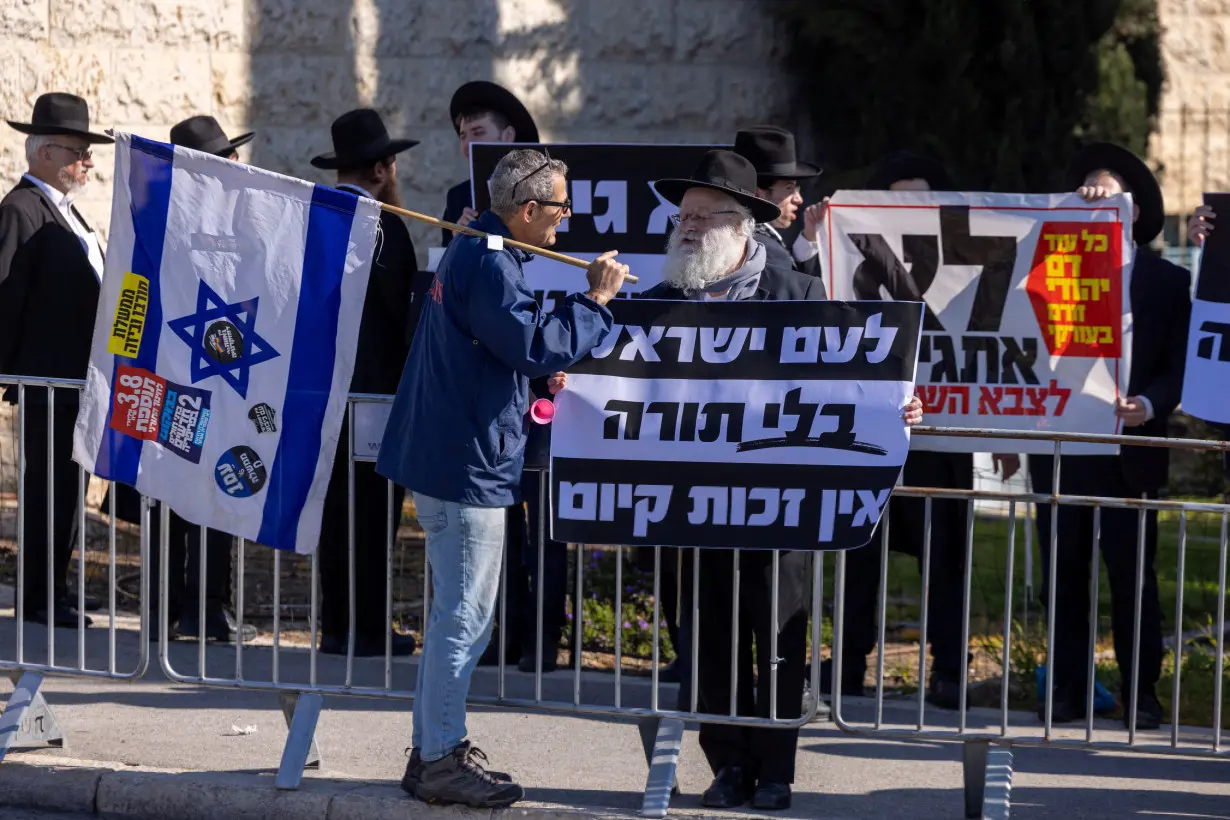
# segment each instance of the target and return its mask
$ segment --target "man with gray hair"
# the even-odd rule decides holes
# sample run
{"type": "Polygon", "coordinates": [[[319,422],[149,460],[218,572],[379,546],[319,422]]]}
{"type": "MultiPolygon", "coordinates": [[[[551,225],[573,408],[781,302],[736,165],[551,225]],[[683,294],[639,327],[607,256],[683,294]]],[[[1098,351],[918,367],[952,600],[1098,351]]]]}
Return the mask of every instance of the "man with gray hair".
{"type": "Polygon", "coordinates": [[[529,381],[569,367],[603,341],[613,323],[605,304],[618,293],[628,269],[606,252],[589,265],[587,292],[570,294],[547,313],[537,304],[522,271],[531,254],[502,244],[505,237],[540,248],[554,244],[557,225],[570,214],[565,165],[534,150],[514,150],[499,162],[490,181],[492,207],[470,224],[488,237],[456,236],[439,262],[391,411],[377,465],[377,472],[412,490],[431,568],[433,604],[426,629],[414,708],[412,751],[401,787],[425,802],[496,809],[521,799],[524,791],[506,776],[484,770],[482,752],[466,740],[466,699],[474,667],[490,639],[504,544],[506,507],[520,503],[529,381]]]}
{"type": "MultiPolygon", "coordinates": [[[[87,101],[69,93],[46,93],[36,99],[30,123],[9,121],[9,125],[25,135],[28,169],[16,186],[0,201],[0,373],[30,377],[85,379],[104,261],[98,238],[73,204],[93,167],[91,145],[111,143],[113,139],[90,131],[87,101]]],[[[28,388],[25,392],[24,570],[23,613],[28,620],[65,627],[77,626],[77,613],[68,605],[65,573],[74,543],[79,496],[77,465],[72,460],[72,438],[78,407],[78,390],[56,389],[52,403],[42,388],[28,388]],[[48,551],[54,555],[49,568],[48,551]]],[[[8,388],[3,397],[10,403],[17,403],[17,388],[8,388]]]]}

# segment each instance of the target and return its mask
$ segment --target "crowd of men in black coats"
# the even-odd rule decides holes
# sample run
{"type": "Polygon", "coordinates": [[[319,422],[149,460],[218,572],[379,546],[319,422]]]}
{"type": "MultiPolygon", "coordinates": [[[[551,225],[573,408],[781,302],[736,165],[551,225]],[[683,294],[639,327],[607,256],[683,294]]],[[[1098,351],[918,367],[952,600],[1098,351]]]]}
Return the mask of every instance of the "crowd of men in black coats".
{"type": "MultiPolygon", "coordinates": [[[[112,140],[91,130],[85,101],[68,93],[39,96],[29,122],[9,122],[27,136],[28,171],[0,203],[0,374],[73,379],[85,376],[103,267],[102,244],[72,202],[93,169],[92,146],[112,140]]],[[[1190,274],[1149,251],[1164,215],[1161,190],[1145,163],[1125,149],[1103,144],[1083,150],[1068,167],[1071,186],[1090,202],[1125,191],[1133,194],[1135,255],[1130,287],[1134,326],[1128,396],[1117,409],[1128,434],[1166,436],[1166,422],[1180,400],[1190,305],[1190,274]]],[[[77,391],[26,389],[25,610],[30,620],[75,627],[78,616],[68,599],[65,573],[76,535],[79,473],[71,458],[77,391]]],[[[346,652],[350,587],[384,590],[388,518],[386,483],[371,464],[355,464],[354,579],[349,576],[349,464],[340,448],[327,495],[320,550],[322,589],[321,652],[346,652]]],[[[527,471],[523,487],[526,503],[508,509],[508,620],[498,632],[509,663],[552,671],[564,622],[567,576],[566,545],[544,538],[543,577],[539,579],[540,475],[527,471]],[[539,629],[536,604],[539,583],[543,588],[543,622],[539,629]]],[[[1159,725],[1162,711],[1154,690],[1162,667],[1161,615],[1154,561],[1157,544],[1156,512],[1146,515],[1139,665],[1132,656],[1138,517],[1135,511],[1104,509],[1101,518],[1101,549],[1110,577],[1116,653],[1123,673],[1123,700],[1142,728],[1159,725]],[[1139,668],[1136,704],[1128,702],[1134,668],[1139,668]]],[[[364,308],[352,392],[395,393],[430,276],[420,271],[413,242],[402,219],[386,211],[364,308]]],[[[756,226],[755,237],[766,249],[767,267],[815,277],[806,298],[825,298],[816,233],[825,216],[825,201],[803,208],[802,186],[822,170],[797,158],[792,133],[762,125],[736,133],[733,148],[754,171],[754,197],[774,204],[779,217],[756,226]],[[791,243],[783,236],[801,214],[804,226],[791,243]]],[[[224,641],[255,634],[230,611],[231,536],[211,531],[201,551],[202,529],[171,513],[169,620],[176,631],[224,641]],[[198,619],[201,588],[205,590],[205,621],[198,619]]],[[[1088,606],[1092,510],[1062,507],[1059,515],[1056,613],[1062,626],[1052,653],[1057,690],[1056,721],[1082,718],[1087,700],[1088,606]]],[[[960,646],[965,503],[938,500],[931,510],[930,635],[934,657],[928,699],[941,708],[956,708],[967,647],[960,646]]],[[[395,157],[417,143],[390,137],[377,111],[361,109],[341,115],[332,126],[333,151],[311,159],[314,166],[336,172],[338,185],[389,204],[400,204],[395,157]]],[[[1167,450],[1126,446],[1120,455],[1065,458],[1061,490],[1082,495],[1154,499],[1167,483],[1167,450]]],[[[792,778],[797,733],[779,729],[750,741],[744,732],[712,731],[705,749],[717,777],[710,805],[732,805],[747,798],[738,782],[749,770],[769,771],[787,784],[792,778]]],[[[869,548],[850,554],[843,673],[835,683],[827,662],[821,671],[822,689],[862,695],[868,655],[875,647],[880,550],[869,548]]],[[[465,156],[472,142],[538,142],[535,121],[517,97],[494,83],[473,81],[456,90],[449,113],[465,156]]],[[[680,661],[664,674],[684,681],[681,703],[688,703],[692,600],[690,554],[663,552],[662,604],[680,661]]],[[[934,160],[898,151],[878,164],[866,187],[881,190],[953,190],[947,171],[934,160]]],[[[971,455],[914,451],[903,468],[905,485],[970,489],[974,480],[971,455]]],[[[253,134],[229,138],[211,116],[196,116],[171,128],[170,142],[232,159],[253,134]]],[[[779,629],[805,633],[811,573],[788,558],[781,564],[779,629]]],[[[359,595],[356,604],[356,655],[383,654],[388,629],[383,596],[359,595]]],[[[891,506],[891,547],[923,559],[922,500],[897,498],[891,506]]],[[[779,673],[779,718],[798,714],[804,692],[803,655],[795,653],[779,673]]],[[[469,179],[449,190],[444,219],[465,226],[476,218],[469,179]]],[[[731,661],[709,645],[701,657],[705,698],[719,712],[723,693],[713,689],[716,657],[726,669],[731,661]]],[[[742,594],[766,602],[771,579],[760,570],[744,574],[742,594]]],[[[115,500],[119,517],[138,521],[138,499],[130,488],[120,487],[115,500]]],[[[1028,467],[1036,491],[1051,491],[1048,458],[1033,457],[1028,467]]],[[[394,654],[413,654],[411,635],[394,633],[394,654]]],[[[1049,543],[1050,510],[1039,509],[1042,543],[1049,543]]],[[[545,428],[536,428],[528,449],[545,452],[545,428]]],[[[392,514],[398,524],[404,490],[396,488],[392,514]]],[[[493,663],[500,653],[493,640],[485,661],[493,663]]],[[[1004,455],[1005,477],[1015,469],[1013,457],[1004,455]]],[[[549,396],[545,385],[534,386],[535,396],[549,396]]],[[[12,387],[3,398],[18,401],[12,387]]]]}

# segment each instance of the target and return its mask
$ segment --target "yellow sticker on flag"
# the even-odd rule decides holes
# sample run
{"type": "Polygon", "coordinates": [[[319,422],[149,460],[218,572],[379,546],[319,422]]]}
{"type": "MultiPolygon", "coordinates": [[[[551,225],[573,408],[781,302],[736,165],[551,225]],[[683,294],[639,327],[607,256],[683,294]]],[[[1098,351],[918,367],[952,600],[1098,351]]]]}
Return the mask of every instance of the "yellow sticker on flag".
{"type": "Polygon", "coordinates": [[[149,302],[149,281],[146,277],[129,272],[124,274],[107,348],[108,352],[129,358],[134,358],[138,355],[145,325],[149,302]]]}

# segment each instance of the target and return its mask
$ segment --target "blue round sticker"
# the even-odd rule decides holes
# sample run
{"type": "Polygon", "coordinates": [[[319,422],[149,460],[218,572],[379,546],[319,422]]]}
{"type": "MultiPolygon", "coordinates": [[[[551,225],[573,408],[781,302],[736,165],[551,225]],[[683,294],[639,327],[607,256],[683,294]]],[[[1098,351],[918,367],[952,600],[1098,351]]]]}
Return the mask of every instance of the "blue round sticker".
{"type": "Polygon", "coordinates": [[[218,460],[215,471],[215,479],[220,489],[230,497],[249,497],[259,492],[264,486],[267,480],[267,470],[257,453],[248,445],[239,445],[229,449],[218,460]]]}

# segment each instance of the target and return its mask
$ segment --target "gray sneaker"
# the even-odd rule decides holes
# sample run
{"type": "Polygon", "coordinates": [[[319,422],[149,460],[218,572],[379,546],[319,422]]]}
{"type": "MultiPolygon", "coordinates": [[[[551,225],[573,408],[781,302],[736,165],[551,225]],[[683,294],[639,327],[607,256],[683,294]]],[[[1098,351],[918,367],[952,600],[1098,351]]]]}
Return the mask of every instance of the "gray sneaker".
{"type": "MultiPolygon", "coordinates": [[[[427,803],[440,805],[461,804],[476,808],[499,808],[511,805],[524,797],[524,790],[515,783],[500,780],[485,770],[486,755],[467,741],[461,744],[440,760],[422,763],[417,779],[411,783],[414,796],[427,803]]],[[[404,789],[413,775],[409,764],[403,782],[404,789]]]]}
{"type": "MultiPolygon", "coordinates": [[[[411,796],[417,797],[417,786],[422,774],[424,763],[421,757],[421,750],[417,747],[407,750],[409,758],[401,783],[401,788],[411,796]]],[[[512,777],[508,773],[492,771],[486,773],[499,782],[512,783],[512,777]]]]}

